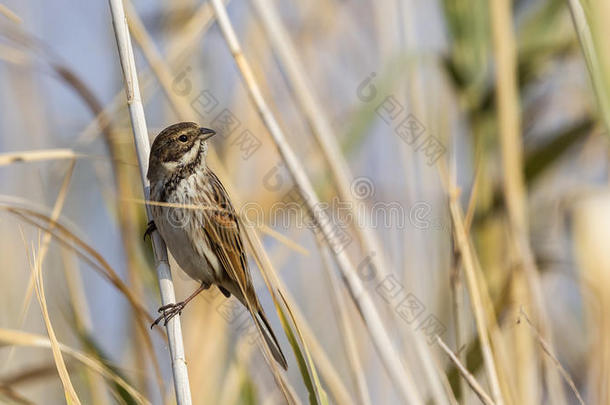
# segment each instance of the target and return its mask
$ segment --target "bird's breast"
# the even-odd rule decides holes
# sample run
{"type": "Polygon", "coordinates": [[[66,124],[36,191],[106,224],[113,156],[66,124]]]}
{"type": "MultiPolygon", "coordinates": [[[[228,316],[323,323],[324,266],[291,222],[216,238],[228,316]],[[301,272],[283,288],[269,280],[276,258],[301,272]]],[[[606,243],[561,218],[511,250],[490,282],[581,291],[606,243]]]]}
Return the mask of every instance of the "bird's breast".
{"type": "Polygon", "coordinates": [[[169,193],[164,193],[162,189],[168,185],[151,185],[151,199],[171,204],[171,206],[152,206],[153,219],[171,254],[183,270],[192,278],[210,284],[221,278],[222,274],[218,259],[212,251],[205,230],[205,206],[208,200],[204,194],[205,188],[201,178],[196,173],[186,178],[182,179],[172,186],[173,190],[169,193]],[[161,196],[165,197],[165,201],[160,201],[161,196]]]}

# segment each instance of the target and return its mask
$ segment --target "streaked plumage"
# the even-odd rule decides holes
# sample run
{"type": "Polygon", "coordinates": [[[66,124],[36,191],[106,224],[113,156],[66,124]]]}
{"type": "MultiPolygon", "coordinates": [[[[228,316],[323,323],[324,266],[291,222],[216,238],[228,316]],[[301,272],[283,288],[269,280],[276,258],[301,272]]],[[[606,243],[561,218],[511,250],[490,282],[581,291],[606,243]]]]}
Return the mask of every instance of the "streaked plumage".
{"type": "Polygon", "coordinates": [[[194,123],[179,123],[166,128],[157,136],[152,145],[147,176],[151,184],[150,200],[159,202],[202,207],[197,209],[151,205],[153,220],[173,257],[183,270],[192,278],[201,282],[205,289],[216,284],[227,297],[234,294],[244,306],[251,307],[254,319],[259,325],[275,359],[286,369],[286,360],[257,298],[250,274],[236,214],[225,189],[218,178],[206,165],[207,147],[206,139],[213,135],[213,131],[199,127],[194,123]]]}

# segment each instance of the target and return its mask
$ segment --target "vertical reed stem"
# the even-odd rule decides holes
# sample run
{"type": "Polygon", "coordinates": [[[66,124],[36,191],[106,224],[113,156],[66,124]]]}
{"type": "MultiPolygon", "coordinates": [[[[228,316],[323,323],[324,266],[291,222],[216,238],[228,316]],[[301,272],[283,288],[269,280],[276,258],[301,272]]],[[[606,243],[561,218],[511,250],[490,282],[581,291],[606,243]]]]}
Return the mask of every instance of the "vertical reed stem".
{"type": "MultiPolygon", "coordinates": [[[[490,13],[493,44],[496,61],[496,98],[498,113],[498,124],[501,147],[503,174],[503,187],[514,247],[519,266],[514,275],[516,300],[530,302],[536,314],[541,334],[551,347],[554,346],[550,320],[545,306],[543,289],[533,252],[530,245],[527,205],[527,193],[523,171],[523,148],[521,136],[521,118],[519,100],[516,39],[513,26],[512,0],[497,0],[490,3],[490,13]]],[[[519,338],[518,334],[517,348],[523,359],[520,363],[523,370],[528,372],[517,372],[521,378],[521,402],[531,400],[531,404],[539,402],[538,363],[533,340],[529,337],[519,338]]],[[[550,403],[562,405],[567,403],[559,375],[554,366],[545,358],[543,364],[550,403]]]]}
{"type": "MultiPolygon", "coordinates": [[[[324,226],[319,226],[319,230],[333,251],[335,259],[340,269],[346,286],[359,311],[370,334],[372,341],[387,372],[394,385],[404,402],[415,405],[423,403],[419,391],[409,370],[402,362],[371,298],[358,275],[345,250],[332,249],[333,237],[331,230],[324,226]]],[[[304,169],[296,154],[288,143],[282,130],[264,99],[249,63],[244,55],[226,10],[221,0],[211,0],[223,36],[234,58],[248,92],[284,161],[303,200],[317,224],[324,224],[329,222],[320,208],[320,202],[304,169]]]]}
{"type": "MultiPolygon", "coordinates": [[[[150,147],[143,106],[141,100],[139,85],[132,46],[122,0],[109,0],[110,8],[125,85],[128,106],[145,199],[149,198],[149,183],[146,177],[150,147]]],[[[176,316],[169,321],[166,326],[170,353],[177,405],[188,405],[192,404],[180,322],[180,317],[176,316]]],[[[151,236],[155,261],[155,265],[159,281],[162,302],[163,306],[175,302],[175,294],[168,259],[166,246],[159,233],[155,231],[151,236]]],[[[147,205],[146,210],[148,218],[152,218],[150,209],[147,205]]]]}

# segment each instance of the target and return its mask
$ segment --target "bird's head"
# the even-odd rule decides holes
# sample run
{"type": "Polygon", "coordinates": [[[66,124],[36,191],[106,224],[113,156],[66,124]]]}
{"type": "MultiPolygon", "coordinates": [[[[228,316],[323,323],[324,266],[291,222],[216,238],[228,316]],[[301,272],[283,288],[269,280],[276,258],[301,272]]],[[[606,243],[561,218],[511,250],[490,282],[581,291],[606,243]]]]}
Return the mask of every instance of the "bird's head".
{"type": "Polygon", "coordinates": [[[205,161],[208,148],[206,140],[215,134],[213,130],[199,127],[196,123],[190,122],[182,122],[170,126],[161,131],[154,141],[151,148],[149,160],[149,166],[147,176],[150,182],[155,182],[171,175],[178,170],[182,170],[186,167],[191,167],[205,165],[205,161]]]}

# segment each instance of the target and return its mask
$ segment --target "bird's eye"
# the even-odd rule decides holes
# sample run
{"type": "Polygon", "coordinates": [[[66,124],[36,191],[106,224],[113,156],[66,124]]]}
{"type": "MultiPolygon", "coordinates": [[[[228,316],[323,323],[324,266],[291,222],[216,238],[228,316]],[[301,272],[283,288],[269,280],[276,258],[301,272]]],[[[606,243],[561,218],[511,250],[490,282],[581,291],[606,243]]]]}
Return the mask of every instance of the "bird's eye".
{"type": "Polygon", "coordinates": [[[180,140],[178,141],[185,142],[188,140],[188,137],[185,135],[181,135],[178,139],[180,140]]]}

